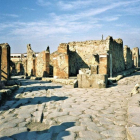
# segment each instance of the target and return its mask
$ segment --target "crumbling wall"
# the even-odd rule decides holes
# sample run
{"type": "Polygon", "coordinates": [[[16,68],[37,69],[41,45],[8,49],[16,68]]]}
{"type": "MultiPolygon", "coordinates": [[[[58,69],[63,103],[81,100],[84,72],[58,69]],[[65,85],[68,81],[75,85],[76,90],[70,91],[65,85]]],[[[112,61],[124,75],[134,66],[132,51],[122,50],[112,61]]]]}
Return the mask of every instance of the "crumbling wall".
{"type": "Polygon", "coordinates": [[[1,80],[8,80],[10,77],[10,47],[8,43],[2,43],[4,44],[0,44],[1,52],[1,80]]]}
{"type": "MultiPolygon", "coordinates": [[[[107,37],[107,38],[109,46],[109,54],[112,54],[112,72],[113,74],[121,71],[125,70],[125,65],[123,51],[123,40],[119,38],[120,39],[114,39],[110,36],[107,37]]],[[[109,61],[110,63],[110,60],[109,61]]]]}
{"type": "Polygon", "coordinates": [[[38,54],[38,56],[36,58],[36,76],[39,77],[45,77],[49,76],[49,67],[50,55],[50,51],[48,50],[46,51],[44,51],[38,54]]]}
{"type": "Polygon", "coordinates": [[[22,63],[24,71],[24,75],[27,75],[27,59],[25,58],[26,59],[22,59],[22,63]]]}
{"type": "Polygon", "coordinates": [[[69,56],[68,54],[69,50],[69,46],[67,44],[63,43],[59,45],[58,50],[55,57],[53,59],[54,63],[53,61],[54,66],[52,67],[54,67],[53,70],[53,74],[54,78],[63,78],[65,79],[69,77],[69,56]]]}
{"type": "Polygon", "coordinates": [[[27,58],[23,58],[22,64],[24,68],[24,74],[29,76],[44,77],[50,76],[49,75],[49,68],[50,54],[49,45],[46,50],[47,51],[42,51],[44,52],[39,53],[37,57],[36,56],[35,52],[31,49],[31,45],[29,43],[27,46],[27,58]]]}
{"type": "Polygon", "coordinates": [[[35,52],[31,49],[31,45],[29,43],[27,46],[27,74],[28,76],[32,76],[35,75],[35,52]]]}
{"type": "Polygon", "coordinates": [[[132,59],[132,52],[128,46],[126,44],[124,47],[124,55],[125,65],[125,69],[129,69],[133,67],[134,65],[134,63],[132,59]]]}
{"type": "Polygon", "coordinates": [[[70,70],[70,74],[71,76],[75,76],[77,75],[80,68],[90,68],[91,65],[99,65],[99,58],[98,54],[106,52],[107,48],[108,48],[108,44],[106,43],[109,43],[105,40],[89,40],[91,41],[77,42],[70,42],[68,43],[69,47],[69,60],[70,70]]]}
{"type": "Polygon", "coordinates": [[[136,47],[132,49],[132,58],[134,62],[134,66],[137,67],[139,67],[139,49],[140,48],[136,47]]]}
{"type": "Polygon", "coordinates": [[[100,74],[109,74],[110,69],[109,68],[110,63],[109,56],[106,57],[108,58],[106,60],[100,57],[94,57],[98,54],[100,56],[102,56],[102,54],[108,54],[109,55],[111,52],[112,56],[112,64],[113,62],[112,71],[114,73],[119,72],[125,69],[124,59],[123,54],[123,43],[122,39],[116,39],[116,40],[109,36],[104,40],[93,40],[82,42],[72,42],[68,43],[70,52],[69,55],[70,74],[71,75],[76,75],[79,69],[82,68],[88,68],[92,65],[100,65],[99,72],[101,69],[101,65],[98,63],[102,63],[102,65],[104,61],[106,61],[106,65],[102,66],[105,68],[100,74]]]}
{"type": "MultiPolygon", "coordinates": [[[[68,64],[69,62],[69,75],[72,76],[76,76],[81,68],[89,68],[93,69],[94,73],[105,74],[110,74],[110,62],[111,60],[112,62],[112,73],[116,73],[125,70],[125,66],[123,54],[123,43],[122,39],[116,39],[116,40],[109,36],[104,40],[93,40],[81,42],[73,42],[65,43],[65,45],[69,47],[69,52],[68,50],[67,54],[69,57],[68,64]],[[112,57],[110,61],[110,59],[110,54],[112,54],[112,57]]],[[[57,56],[64,54],[64,51],[59,45],[58,49],[59,50],[52,54],[51,55],[51,65],[54,66],[54,59],[57,56]],[[61,52],[61,54],[58,53],[61,52]]],[[[56,58],[59,59],[61,58],[56,58]]],[[[60,60],[63,61],[65,60],[60,60]]]]}
{"type": "Polygon", "coordinates": [[[50,66],[49,64],[50,70],[50,74],[52,77],[53,73],[54,63],[54,57],[55,59],[58,54],[58,52],[56,51],[50,54],[50,66]]]}
{"type": "Polygon", "coordinates": [[[11,65],[10,70],[11,75],[24,75],[25,70],[24,72],[24,70],[23,61],[14,61],[16,62],[11,61],[10,67],[11,65]]]}

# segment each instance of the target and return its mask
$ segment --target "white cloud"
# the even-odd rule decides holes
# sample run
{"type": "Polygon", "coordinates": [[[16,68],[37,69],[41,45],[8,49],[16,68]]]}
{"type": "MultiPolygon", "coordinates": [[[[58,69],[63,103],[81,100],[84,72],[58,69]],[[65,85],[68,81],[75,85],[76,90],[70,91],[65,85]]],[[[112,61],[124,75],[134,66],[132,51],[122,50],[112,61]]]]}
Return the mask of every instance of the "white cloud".
{"type": "Polygon", "coordinates": [[[29,10],[34,11],[36,9],[24,7],[23,9],[25,10],[29,10]]]}
{"type": "Polygon", "coordinates": [[[18,18],[19,16],[15,14],[2,14],[0,15],[10,17],[14,18],[18,18]]]}
{"type": "Polygon", "coordinates": [[[85,7],[89,6],[94,2],[92,0],[88,0],[84,1],[82,0],[79,0],[75,1],[68,2],[64,1],[59,1],[57,4],[61,10],[73,10],[81,8],[81,9],[85,7]]]}
{"type": "Polygon", "coordinates": [[[37,0],[37,4],[41,6],[47,6],[51,5],[51,2],[50,2],[46,0],[37,0]]]}

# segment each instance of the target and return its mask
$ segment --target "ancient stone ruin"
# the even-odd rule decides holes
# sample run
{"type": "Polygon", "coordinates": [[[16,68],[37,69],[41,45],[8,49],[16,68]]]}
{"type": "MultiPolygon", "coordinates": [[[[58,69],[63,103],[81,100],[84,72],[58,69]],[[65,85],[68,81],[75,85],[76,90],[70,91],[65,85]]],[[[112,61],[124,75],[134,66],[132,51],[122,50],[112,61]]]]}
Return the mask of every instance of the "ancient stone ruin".
{"type": "Polygon", "coordinates": [[[24,68],[25,74],[25,75],[30,76],[42,77],[46,77],[49,76],[49,69],[50,53],[49,48],[48,46],[47,50],[42,52],[37,55],[39,56],[36,56],[35,52],[31,49],[31,45],[29,43],[27,46],[27,58],[24,58],[22,63],[24,68]]]}
{"type": "MultiPolygon", "coordinates": [[[[93,77],[102,77],[103,82],[101,83],[106,83],[106,78],[107,79],[105,75],[108,75],[108,77],[112,77],[113,74],[129,69],[134,67],[132,66],[138,67],[139,65],[139,52],[138,48],[134,48],[131,52],[130,47],[126,46],[123,48],[123,40],[121,39],[114,39],[110,36],[109,36],[104,40],[93,40],[82,42],[77,42],[61,43],[59,46],[57,51],[51,54],[50,58],[50,62],[51,68],[50,72],[53,73],[54,78],[68,78],[71,76],[77,76],[77,74],[80,74],[78,70],[86,69],[84,70],[86,71],[81,74],[86,74],[84,77],[84,75],[78,76],[78,83],[82,80],[87,83],[88,83],[86,87],[93,87],[93,82],[94,81],[90,80],[92,76],[90,75],[94,75],[93,77]],[[88,74],[85,72],[89,71],[90,69],[90,74],[86,75],[88,74]],[[98,76],[95,76],[95,74],[98,74],[98,76]],[[103,77],[100,75],[104,75],[103,77]]],[[[106,88],[106,84],[101,85],[106,88]]],[[[78,85],[86,85],[81,82],[82,83],[78,85]]],[[[85,87],[83,86],[78,86],[81,87],[85,87]]]]}
{"type": "Polygon", "coordinates": [[[0,79],[1,81],[5,81],[9,79],[10,77],[10,47],[8,43],[2,43],[4,44],[0,44],[0,79]]]}
{"type": "Polygon", "coordinates": [[[106,87],[108,77],[111,77],[117,73],[126,70],[130,69],[134,67],[139,67],[139,51],[138,47],[134,48],[131,51],[130,49],[127,45],[123,47],[123,40],[121,39],[113,39],[113,37],[109,36],[104,40],[92,40],[81,42],[76,42],[62,43],[58,46],[58,50],[50,54],[49,47],[44,51],[36,55],[36,53],[31,49],[31,45],[29,43],[27,46],[27,57],[22,57],[22,61],[18,61],[15,66],[16,71],[20,73],[21,72],[28,76],[44,77],[48,77],[53,76],[53,78],[58,79],[67,79],[72,76],[77,76],[79,85],[79,87],[106,87]]]}

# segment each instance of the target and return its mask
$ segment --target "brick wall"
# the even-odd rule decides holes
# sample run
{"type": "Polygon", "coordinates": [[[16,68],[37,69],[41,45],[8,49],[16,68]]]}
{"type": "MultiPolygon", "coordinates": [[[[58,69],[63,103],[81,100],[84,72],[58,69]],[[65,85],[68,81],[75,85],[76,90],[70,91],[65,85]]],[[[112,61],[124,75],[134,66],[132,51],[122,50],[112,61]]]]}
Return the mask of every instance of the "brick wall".
{"type": "Polygon", "coordinates": [[[8,43],[3,43],[5,44],[0,44],[1,50],[1,80],[8,80],[10,77],[10,47],[8,43]]]}
{"type": "MultiPolygon", "coordinates": [[[[81,42],[75,42],[63,43],[58,47],[58,51],[57,51],[52,54],[51,55],[51,65],[53,68],[55,62],[55,66],[60,64],[58,63],[61,60],[62,62],[66,61],[59,58],[61,57],[55,57],[63,54],[68,55],[68,62],[69,64],[67,65],[69,73],[70,76],[76,76],[81,68],[89,68],[92,66],[96,65],[97,69],[99,65],[99,73],[106,74],[108,74],[109,76],[110,70],[110,60],[109,54],[112,54],[112,73],[116,73],[125,70],[125,65],[123,53],[123,43],[122,39],[113,39],[113,38],[109,36],[104,40],[93,40],[81,42]],[[106,54],[108,51],[108,55],[106,58],[98,57],[102,54],[106,54]],[[52,60],[55,58],[60,59],[58,62],[53,61],[55,60],[52,60]],[[64,49],[66,45],[70,49],[64,49]]],[[[65,58],[64,55],[63,58],[65,58]]],[[[98,73],[97,70],[96,73],[98,73]]]]}

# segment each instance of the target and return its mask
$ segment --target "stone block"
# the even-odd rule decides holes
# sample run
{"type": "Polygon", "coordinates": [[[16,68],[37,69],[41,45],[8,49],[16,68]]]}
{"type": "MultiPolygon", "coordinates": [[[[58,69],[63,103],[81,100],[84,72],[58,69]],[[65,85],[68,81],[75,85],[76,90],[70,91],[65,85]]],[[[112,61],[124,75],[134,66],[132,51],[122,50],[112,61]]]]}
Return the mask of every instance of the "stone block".
{"type": "Polygon", "coordinates": [[[91,74],[91,70],[88,69],[90,68],[82,68],[79,70],[79,74],[91,74]]]}
{"type": "Polygon", "coordinates": [[[98,65],[92,65],[90,66],[91,72],[91,74],[98,74],[98,65]]]}
{"type": "Polygon", "coordinates": [[[87,88],[91,87],[89,79],[89,76],[86,74],[79,74],[77,75],[78,83],[78,88],[87,88]]]}
{"type": "Polygon", "coordinates": [[[90,75],[84,74],[79,74],[77,75],[78,83],[78,87],[81,88],[91,88],[89,87],[94,88],[106,88],[107,84],[107,77],[108,79],[107,75],[99,74],[94,74],[90,75]]]}
{"type": "Polygon", "coordinates": [[[140,140],[140,127],[128,127],[126,131],[127,131],[127,139],[130,140],[140,140]]]}

